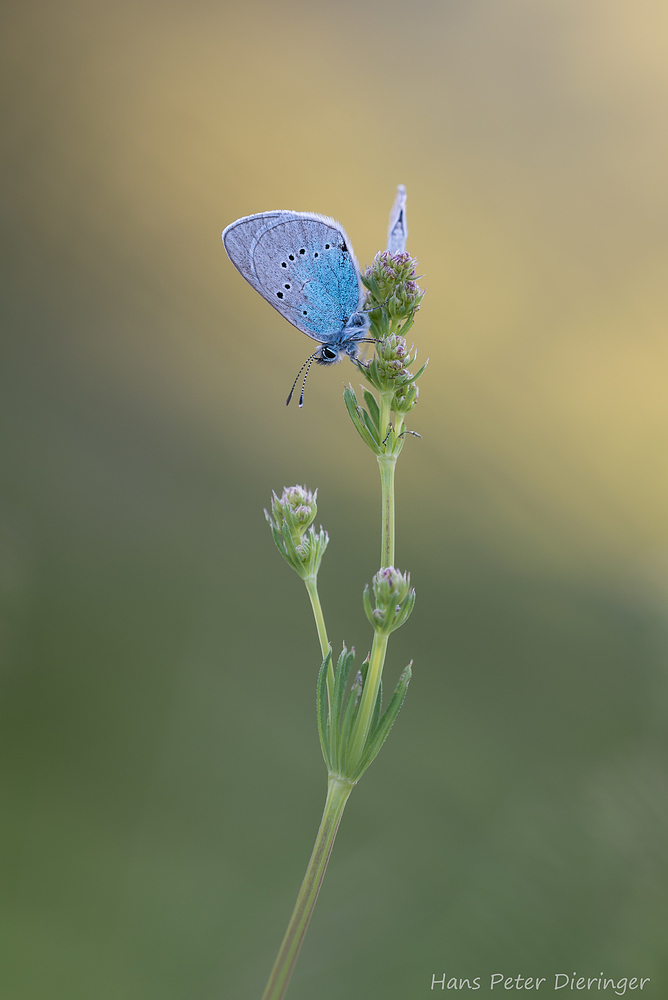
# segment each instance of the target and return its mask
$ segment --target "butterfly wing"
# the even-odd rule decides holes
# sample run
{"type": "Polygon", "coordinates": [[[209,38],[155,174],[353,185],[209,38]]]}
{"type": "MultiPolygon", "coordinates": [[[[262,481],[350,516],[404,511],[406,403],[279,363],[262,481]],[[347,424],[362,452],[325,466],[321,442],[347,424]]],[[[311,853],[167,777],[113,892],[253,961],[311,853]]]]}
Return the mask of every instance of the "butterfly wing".
{"type": "Polygon", "coordinates": [[[223,233],[223,242],[232,262],[251,285],[294,326],[313,339],[322,343],[337,340],[353,314],[362,309],[363,293],[357,262],[344,230],[335,220],[317,214],[275,211],[242,218],[228,226],[223,233]]]}

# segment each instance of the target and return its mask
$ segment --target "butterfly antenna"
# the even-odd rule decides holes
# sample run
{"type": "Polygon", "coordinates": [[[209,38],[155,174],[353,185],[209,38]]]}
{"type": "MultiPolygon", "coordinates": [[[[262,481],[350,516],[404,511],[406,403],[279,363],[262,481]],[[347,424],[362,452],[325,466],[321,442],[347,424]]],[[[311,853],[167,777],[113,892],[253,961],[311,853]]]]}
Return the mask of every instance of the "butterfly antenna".
{"type": "Polygon", "coordinates": [[[310,370],[310,368],[316,356],[319,352],[316,352],[309,360],[306,367],[306,371],[304,375],[299,401],[299,408],[303,408],[304,393],[306,380],[310,370]]]}
{"type": "MultiPolygon", "coordinates": [[[[291,388],[290,392],[286,401],[286,407],[290,403],[297,383],[300,376],[305,367],[310,364],[317,355],[320,349],[320,348],[306,360],[299,370],[291,388]]],[[[303,404],[303,387],[300,399],[300,408],[303,404]]]]}

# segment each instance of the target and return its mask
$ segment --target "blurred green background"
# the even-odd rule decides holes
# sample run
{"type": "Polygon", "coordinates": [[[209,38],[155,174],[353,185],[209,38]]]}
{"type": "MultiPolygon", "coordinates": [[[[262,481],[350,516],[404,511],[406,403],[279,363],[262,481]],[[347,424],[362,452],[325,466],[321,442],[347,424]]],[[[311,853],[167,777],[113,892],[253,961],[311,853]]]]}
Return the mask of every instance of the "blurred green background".
{"type": "Polygon", "coordinates": [[[558,972],[652,977],[650,996],[667,997],[667,517],[668,11],[662,0],[487,0],[242,3],[9,0],[3,16],[3,304],[0,543],[5,878],[0,994],[8,1000],[252,1000],[261,994],[310,852],[326,789],[313,712],[318,647],[302,585],[275,552],[262,512],[272,489],[297,482],[319,487],[319,518],[332,536],[320,578],[331,637],[367,651],[370,636],[359,596],[378,565],[378,473],[342,408],[342,381],[356,378],[351,365],[311,372],[304,411],[284,407],[287,390],[310,345],[243,282],[223,253],[219,231],[239,216],[275,208],[319,211],[342,221],[363,264],[382,246],[396,183],[408,185],[409,250],[419,258],[427,294],[414,331],[421,358],[431,357],[412,425],[424,438],[408,440],[398,469],[398,563],[412,572],[419,598],[412,621],[391,640],[388,680],[414,658],[414,678],[398,726],[350,801],[289,998],[413,1000],[430,994],[431,976],[552,975],[558,972]]]}

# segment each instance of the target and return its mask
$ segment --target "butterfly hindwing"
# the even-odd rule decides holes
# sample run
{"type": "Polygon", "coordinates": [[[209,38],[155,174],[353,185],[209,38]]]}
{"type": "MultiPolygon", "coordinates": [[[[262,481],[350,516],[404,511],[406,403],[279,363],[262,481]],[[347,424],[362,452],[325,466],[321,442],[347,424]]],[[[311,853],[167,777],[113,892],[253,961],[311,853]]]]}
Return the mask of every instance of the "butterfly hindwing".
{"type": "Polygon", "coordinates": [[[242,275],[260,294],[264,295],[253,266],[251,252],[257,236],[274,223],[277,218],[291,214],[279,211],[275,211],[253,215],[237,220],[226,227],[222,234],[223,242],[228,255],[232,262],[242,275]]]}
{"type": "Polygon", "coordinates": [[[314,340],[324,343],[337,340],[352,315],[362,309],[363,295],[358,266],[344,230],[335,220],[310,213],[268,212],[238,220],[224,231],[223,238],[228,255],[240,272],[259,293],[291,323],[314,340]]]}

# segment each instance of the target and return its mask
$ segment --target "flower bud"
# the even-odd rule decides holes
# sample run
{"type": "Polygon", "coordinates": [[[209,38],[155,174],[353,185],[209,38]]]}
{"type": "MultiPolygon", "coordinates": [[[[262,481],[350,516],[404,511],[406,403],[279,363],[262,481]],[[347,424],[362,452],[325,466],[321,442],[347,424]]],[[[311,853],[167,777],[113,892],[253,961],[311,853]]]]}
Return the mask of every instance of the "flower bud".
{"type": "Polygon", "coordinates": [[[414,377],[408,366],[414,362],[417,357],[407,347],[406,338],[393,334],[388,337],[377,342],[376,355],[376,369],[379,380],[388,388],[396,389],[407,381],[412,381],[414,377]]]}
{"type": "Polygon", "coordinates": [[[415,374],[408,367],[416,361],[417,354],[412,347],[408,349],[405,337],[395,334],[391,334],[376,341],[375,356],[366,364],[359,364],[360,369],[369,383],[381,393],[392,392],[391,409],[397,414],[405,415],[414,407],[418,397],[417,381],[426,369],[426,363],[415,374]]]}
{"type": "Polygon", "coordinates": [[[299,544],[301,537],[314,521],[317,513],[317,488],[313,493],[304,486],[295,485],[290,487],[285,487],[280,498],[272,491],[272,512],[274,519],[278,524],[285,522],[288,526],[295,544],[299,544]]]}
{"type": "Polygon", "coordinates": [[[411,377],[397,386],[396,386],[393,399],[392,408],[397,414],[407,414],[415,405],[419,396],[419,387],[415,384],[415,380],[411,377]]]}
{"type": "Polygon", "coordinates": [[[410,573],[403,574],[395,567],[382,567],[374,577],[372,584],[375,601],[375,608],[371,607],[369,588],[365,587],[364,598],[364,606],[368,619],[377,632],[389,635],[406,621],[413,608],[415,600],[415,592],[410,585],[410,573]]]}
{"type": "Polygon", "coordinates": [[[418,309],[424,294],[417,283],[415,269],[418,262],[406,252],[398,253],[384,251],[376,254],[373,264],[365,270],[362,280],[367,290],[366,310],[370,313],[372,325],[380,325],[383,312],[390,321],[411,320],[418,309]]]}
{"type": "Polygon", "coordinates": [[[398,569],[391,566],[381,568],[374,577],[372,585],[377,605],[382,606],[389,604],[399,604],[407,595],[410,589],[410,575],[401,573],[398,569]]]}
{"type": "Polygon", "coordinates": [[[265,510],[265,516],[270,525],[275,544],[287,562],[303,579],[317,575],[322,557],[329,540],[327,532],[322,529],[318,532],[311,526],[317,512],[317,490],[312,493],[304,487],[298,486],[284,488],[280,498],[272,492],[271,514],[265,510]]]}

